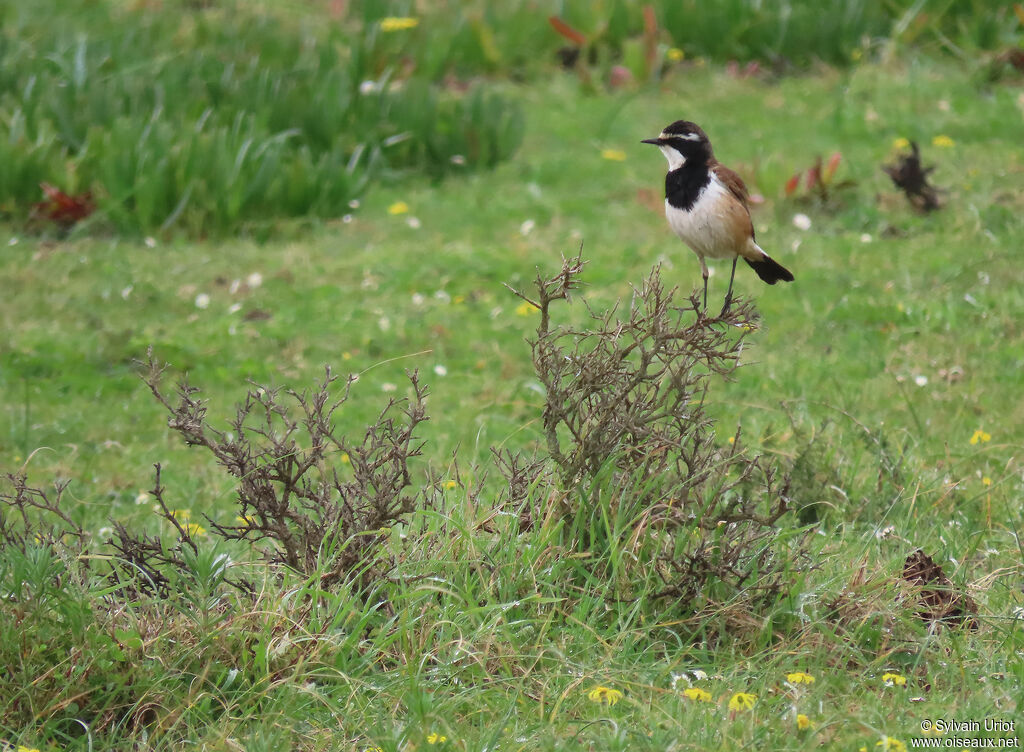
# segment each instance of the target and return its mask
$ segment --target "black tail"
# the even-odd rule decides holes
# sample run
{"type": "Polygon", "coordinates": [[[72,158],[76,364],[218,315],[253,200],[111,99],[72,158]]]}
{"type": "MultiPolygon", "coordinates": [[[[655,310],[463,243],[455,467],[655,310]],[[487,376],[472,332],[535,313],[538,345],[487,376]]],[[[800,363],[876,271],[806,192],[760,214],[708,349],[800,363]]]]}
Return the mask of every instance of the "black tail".
{"type": "Polygon", "coordinates": [[[754,270],[761,279],[769,285],[773,285],[780,280],[791,282],[794,280],[793,274],[780,264],[767,255],[758,261],[752,261],[745,258],[747,262],[754,270]]]}

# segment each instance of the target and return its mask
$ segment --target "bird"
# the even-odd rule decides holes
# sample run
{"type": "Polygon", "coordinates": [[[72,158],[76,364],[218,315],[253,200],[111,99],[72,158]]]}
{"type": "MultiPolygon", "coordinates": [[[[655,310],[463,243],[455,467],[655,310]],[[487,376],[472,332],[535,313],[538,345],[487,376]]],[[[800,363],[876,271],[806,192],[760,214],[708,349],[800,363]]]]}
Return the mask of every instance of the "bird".
{"type": "Polygon", "coordinates": [[[677,236],[697,255],[700,261],[704,287],[703,294],[705,314],[707,309],[708,268],[705,258],[732,259],[732,270],[724,305],[719,317],[724,316],[730,308],[737,260],[742,257],[766,284],[773,285],[780,280],[791,282],[795,279],[792,273],[772,258],[757,244],[748,205],[748,189],[738,174],[718,162],[714,155],[710,141],[703,129],[691,121],[679,120],[667,126],[656,138],[644,139],[641,143],[657,145],[668,161],[668,170],[665,181],[665,212],[668,223],[677,236]]]}

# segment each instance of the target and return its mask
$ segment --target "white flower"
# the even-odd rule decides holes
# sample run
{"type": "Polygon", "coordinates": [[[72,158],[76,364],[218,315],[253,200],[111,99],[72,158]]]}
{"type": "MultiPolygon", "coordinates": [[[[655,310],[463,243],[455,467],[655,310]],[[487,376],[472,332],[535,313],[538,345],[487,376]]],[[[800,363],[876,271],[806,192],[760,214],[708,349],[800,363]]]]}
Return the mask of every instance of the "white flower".
{"type": "Polygon", "coordinates": [[[133,290],[133,285],[129,285],[121,290],[120,294],[123,300],[127,300],[132,292],[133,290]]]}
{"type": "Polygon", "coordinates": [[[398,387],[394,383],[386,382],[381,385],[381,389],[386,393],[390,393],[396,391],[398,387]]]}
{"type": "Polygon", "coordinates": [[[386,316],[381,316],[378,320],[378,325],[381,331],[386,332],[390,330],[391,326],[390,319],[386,316]]]}
{"type": "Polygon", "coordinates": [[[925,387],[928,383],[928,378],[924,374],[920,375],[917,375],[914,379],[916,385],[920,387],[925,387]]]}
{"type": "Polygon", "coordinates": [[[17,237],[13,237],[8,241],[8,245],[12,247],[18,244],[19,240],[19,238],[17,237]]]}
{"type": "Polygon", "coordinates": [[[237,312],[242,308],[242,304],[237,302],[228,307],[228,312],[233,314],[237,312]]]}
{"type": "Polygon", "coordinates": [[[246,282],[249,287],[253,289],[260,287],[263,281],[261,273],[257,272],[253,272],[246,277],[246,282]]]}
{"type": "Polygon", "coordinates": [[[451,163],[458,166],[466,165],[466,160],[464,156],[459,154],[455,154],[450,157],[451,163]]]}
{"type": "Polygon", "coordinates": [[[811,229],[811,219],[805,214],[799,213],[794,215],[792,221],[793,225],[799,229],[805,231],[811,229]]]}
{"type": "Polygon", "coordinates": [[[417,292],[412,295],[412,303],[417,306],[422,306],[425,302],[426,299],[424,295],[418,292],[417,292]]]}
{"type": "Polygon", "coordinates": [[[144,244],[149,248],[155,248],[157,244],[156,239],[150,236],[144,239],[144,244]]]}
{"type": "Polygon", "coordinates": [[[410,216],[407,220],[408,226],[413,229],[420,229],[421,223],[419,219],[414,216],[410,216]]]}
{"type": "Polygon", "coordinates": [[[354,219],[353,215],[349,214],[345,214],[342,218],[342,222],[346,224],[351,223],[354,219]]]}
{"type": "Polygon", "coordinates": [[[520,226],[519,230],[520,234],[524,237],[528,235],[532,232],[536,225],[535,221],[532,219],[526,219],[520,226]]]}
{"type": "Polygon", "coordinates": [[[357,199],[353,199],[348,202],[348,204],[349,208],[354,209],[358,209],[360,206],[360,201],[357,199]]]}
{"type": "Polygon", "coordinates": [[[867,233],[862,233],[859,240],[863,243],[871,243],[873,239],[871,235],[867,233]]]}
{"type": "Polygon", "coordinates": [[[444,365],[438,364],[433,369],[435,374],[442,377],[447,375],[447,369],[444,365]]]}
{"type": "Polygon", "coordinates": [[[194,303],[196,307],[200,309],[205,309],[209,307],[210,301],[210,296],[205,293],[199,293],[196,297],[194,303]]]}
{"type": "Polygon", "coordinates": [[[359,90],[362,95],[369,95],[379,90],[379,86],[376,81],[369,80],[365,80],[360,83],[359,90]]]}

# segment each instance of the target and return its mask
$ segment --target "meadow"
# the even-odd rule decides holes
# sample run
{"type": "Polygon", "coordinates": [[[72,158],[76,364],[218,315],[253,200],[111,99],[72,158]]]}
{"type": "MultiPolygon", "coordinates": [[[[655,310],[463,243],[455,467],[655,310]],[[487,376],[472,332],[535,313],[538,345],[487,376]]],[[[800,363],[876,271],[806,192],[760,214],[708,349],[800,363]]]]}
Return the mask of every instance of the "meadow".
{"type": "MultiPolygon", "coordinates": [[[[653,30],[638,3],[566,4],[557,12],[588,40],[571,68],[559,52],[569,41],[528,3],[468,4],[446,25],[447,5],[384,34],[383,21],[417,17],[416,8],[353,3],[343,17],[271,2],[244,13],[222,3],[79,3],[49,26],[42,15],[5,7],[0,93],[5,169],[0,177],[0,470],[11,474],[1,492],[0,735],[4,749],[418,750],[531,749],[901,749],[958,735],[938,721],[1017,720],[1024,697],[1022,558],[1024,307],[1019,240],[1024,229],[1024,80],[1004,52],[1021,46],[1019,15],[981,3],[843,4],[845,24],[827,23],[801,2],[786,17],[737,0],[691,26],[657,2],[653,30]],[[699,122],[757,197],[752,210],[760,244],[797,275],[793,285],[764,287],[748,268],[737,270],[737,291],[751,307],[731,323],[693,330],[739,350],[738,367],[720,373],[699,357],[692,368],[693,442],[710,480],[674,479],[698,504],[673,517],[675,495],[628,464],[628,448],[615,448],[591,471],[568,475],[551,456],[544,415],[551,386],[530,355],[542,317],[505,285],[536,297],[532,284],[582,253],[581,289],[551,307],[556,325],[594,332],[587,310],[629,317],[654,266],[692,324],[687,298],[700,284],[699,263],[666,226],[662,213],[663,157],[640,142],[681,116],[699,122]],[[308,562],[281,563],[287,544],[270,509],[240,506],[242,483],[316,447],[313,423],[299,421],[295,447],[234,476],[207,446],[183,443],[175,382],[186,376],[208,402],[198,423],[243,438],[229,423],[247,393],[303,411],[283,390],[314,391],[327,365],[342,378],[329,391],[349,397],[328,422],[340,442],[309,466],[328,494],[366,494],[349,538],[315,537],[308,562]],[[931,620],[905,565],[921,548],[949,578],[930,593],[969,593],[968,618],[931,620]],[[882,170],[918,143],[942,207],[919,213],[882,170]],[[48,221],[38,182],[90,199],[97,210],[72,226],[48,221]],[[147,348],[169,367],[157,381],[170,413],[145,384],[147,348]],[[421,401],[427,419],[403,440],[401,410],[421,401]],[[837,153],[834,173],[808,189],[806,170],[837,153]],[[115,75],[113,67],[151,47],[160,53],[115,75]],[[145,80],[163,77],[165,106],[156,108],[145,80]],[[535,468],[505,475],[495,451],[535,468]],[[335,72],[329,50],[363,50],[340,56],[357,67],[335,72]],[[419,401],[406,373],[415,369],[430,395],[419,401]],[[293,56],[304,62],[292,76],[274,77],[293,56]],[[353,94],[343,106],[325,93],[333,85],[353,94]],[[35,55],[51,32],[58,53],[35,55]],[[677,561],[707,566],[678,574],[677,561]],[[135,35],[103,34],[122,23],[135,35]],[[172,52],[195,44],[196,59],[172,52]]],[[[711,308],[724,296],[728,266],[711,275],[711,308]]],[[[1020,726],[967,734],[1019,743],[1020,726]]],[[[285,422],[258,436],[252,447],[275,446],[285,422]]]]}

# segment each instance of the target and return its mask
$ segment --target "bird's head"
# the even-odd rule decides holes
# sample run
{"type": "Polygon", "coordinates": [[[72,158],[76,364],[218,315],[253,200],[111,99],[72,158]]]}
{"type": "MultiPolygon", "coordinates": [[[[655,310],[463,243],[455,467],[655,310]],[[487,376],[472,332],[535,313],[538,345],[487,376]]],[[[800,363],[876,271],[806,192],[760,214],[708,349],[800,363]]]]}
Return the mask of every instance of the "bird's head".
{"type": "Polygon", "coordinates": [[[681,167],[689,161],[706,162],[712,157],[712,150],[710,142],[706,134],[699,126],[692,122],[683,120],[679,120],[672,123],[663,130],[657,138],[644,140],[641,142],[658,146],[668,161],[670,171],[681,167]]]}

